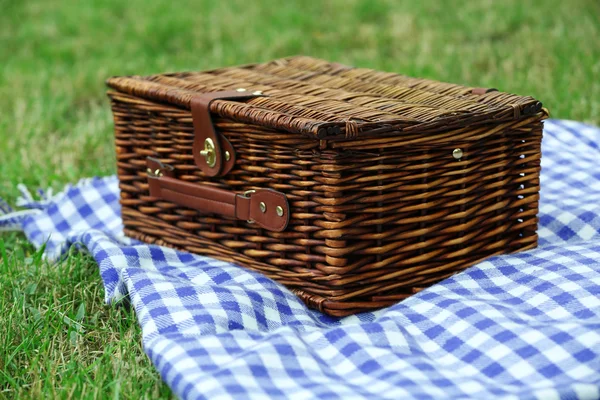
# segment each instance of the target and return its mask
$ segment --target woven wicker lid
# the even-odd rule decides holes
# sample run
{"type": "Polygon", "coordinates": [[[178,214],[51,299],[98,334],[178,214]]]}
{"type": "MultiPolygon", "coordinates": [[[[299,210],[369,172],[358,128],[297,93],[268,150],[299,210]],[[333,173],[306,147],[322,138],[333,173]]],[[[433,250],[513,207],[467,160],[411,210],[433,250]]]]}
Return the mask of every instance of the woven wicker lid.
{"type": "Polygon", "coordinates": [[[113,89],[149,100],[168,103],[189,109],[191,98],[198,93],[237,89],[244,89],[252,92],[259,91],[266,95],[242,102],[236,101],[218,100],[211,103],[211,112],[223,117],[247,123],[304,134],[321,139],[342,135],[350,137],[405,131],[426,133],[486,123],[512,120],[535,114],[542,110],[542,104],[534,98],[514,95],[492,89],[478,88],[409,77],[393,73],[353,67],[304,56],[296,56],[258,64],[222,68],[208,71],[154,75],[145,77],[137,76],[110,78],[106,83],[113,89]]]}

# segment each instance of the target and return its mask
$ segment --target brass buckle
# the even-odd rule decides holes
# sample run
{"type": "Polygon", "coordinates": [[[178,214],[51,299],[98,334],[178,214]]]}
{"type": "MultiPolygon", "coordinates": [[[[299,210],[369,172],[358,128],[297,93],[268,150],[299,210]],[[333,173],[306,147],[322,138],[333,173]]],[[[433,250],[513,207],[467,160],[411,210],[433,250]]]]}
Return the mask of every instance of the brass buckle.
{"type": "MultiPolygon", "coordinates": [[[[250,198],[250,194],[254,193],[257,191],[252,189],[250,190],[246,190],[243,194],[244,197],[246,198],[250,198]]],[[[256,222],[254,221],[249,219],[248,221],[247,219],[247,223],[252,224],[256,222]]]]}

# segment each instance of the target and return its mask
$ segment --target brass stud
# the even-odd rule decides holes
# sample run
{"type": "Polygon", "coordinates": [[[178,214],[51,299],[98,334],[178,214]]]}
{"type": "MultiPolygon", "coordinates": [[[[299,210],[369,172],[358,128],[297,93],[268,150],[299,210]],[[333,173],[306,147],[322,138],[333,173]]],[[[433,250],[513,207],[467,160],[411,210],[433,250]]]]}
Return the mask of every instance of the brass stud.
{"type": "Polygon", "coordinates": [[[260,202],[259,205],[260,210],[263,214],[264,213],[266,212],[266,208],[267,208],[265,203],[264,202],[260,202]]]}
{"type": "Polygon", "coordinates": [[[157,169],[154,171],[152,171],[151,168],[147,168],[147,170],[146,170],[148,174],[153,176],[156,177],[162,177],[163,175],[163,173],[159,170],[161,169],[157,169]]]}
{"type": "Polygon", "coordinates": [[[455,159],[460,160],[463,156],[464,154],[462,149],[461,148],[457,148],[453,150],[452,154],[455,159]]]}
{"type": "Polygon", "coordinates": [[[237,88],[236,91],[239,92],[244,92],[247,90],[244,88],[237,88]]]}
{"type": "Polygon", "coordinates": [[[263,94],[262,91],[255,91],[251,94],[259,96],[263,94]]]}
{"type": "Polygon", "coordinates": [[[282,217],[284,213],[284,211],[282,207],[281,206],[277,206],[276,208],[276,212],[279,217],[282,217]]]}
{"type": "Polygon", "coordinates": [[[230,161],[231,157],[230,153],[227,151],[225,151],[225,157],[226,161],[230,161]]]}

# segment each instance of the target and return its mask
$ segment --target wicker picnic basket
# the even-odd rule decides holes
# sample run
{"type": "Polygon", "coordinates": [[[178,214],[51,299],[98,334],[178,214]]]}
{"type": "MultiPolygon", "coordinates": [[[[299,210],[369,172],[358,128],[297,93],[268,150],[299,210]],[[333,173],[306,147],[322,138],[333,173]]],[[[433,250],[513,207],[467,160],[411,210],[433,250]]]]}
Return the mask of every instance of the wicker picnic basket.
{"type": "Polygon", "coordinates": [[[531,249],[537,245],[537,223],[542,121],[548,114],[539,101],[490,89],[475,88],[337,64],[302,56],[263,63],[196,72],[110,78],[108,84],[114,117],[123,220],[127,236],[236,263],[262,273],[288,287],[308,305],[331,315],[342,316],[387,306],[492,255],[531,249]]]}

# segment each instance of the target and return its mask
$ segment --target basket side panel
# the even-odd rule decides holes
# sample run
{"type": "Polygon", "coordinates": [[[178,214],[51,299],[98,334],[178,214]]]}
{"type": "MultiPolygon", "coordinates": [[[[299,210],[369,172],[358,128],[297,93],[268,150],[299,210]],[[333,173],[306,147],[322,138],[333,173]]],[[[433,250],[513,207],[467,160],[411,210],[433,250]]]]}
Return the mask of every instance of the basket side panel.
{"type": "Polygon", "coordinates": [[[326,239],[317,235],[332,219],[320,210],[330,195],[322,182],[340,174],[335,172],[335,152],[319,157],[319,142],[299,134],[277,131],[224,119],[215,119],[215,127],[232,143],[237,155],[236,166],[226,177],[207,179],[194,164],[192,153],[193,137],[193,125],[190,113],[186,110],[137,98],[123,93],[111,92],[115,130],[123,222],[128,236],[150,243],[164,245],[232,262],[258,271],[295,290],[301,298],[315,308],[322,309],[322,303],[334,293],[325,282],[327,274],[315,269],[314,265],[328,263],[323,250],[327,245],[326,239]],[[148,155],[174,167],[177,179],[200,184],[213,186],[239,193],[252,189],[271,188],[286,194],[292,211],[290,222],[285,232],[273,232],[258,228],[255,224],[221,216],[206,214],[149,196],[145,159],[148,155]]]}
{"type": "MultiPolygon", "coordinates": [[[[331,236],[337,231],[344,239],[338,247],[326,249],[330,267],[322,267],[335,278],[328,281],[332,288],[344,288],[344,295],[331,298],[331,302],[360,303],[401,299],[493,255],[515,252],[533,248],[537,245],[537,234],[542,127],[541,114],[535,118],[475,129],[470,136],[464,129],[458,140],[432,146],[421,145],[409,146],[394,138],[376,148],[361,150],[353,140],[349,146],[354,155],[339,163],[344,173],[336,190],[343,195],[336,204],[323,210],[344,217],[344,222],[318,234],[331,236]],[[492,137],[485,130],[497,132],[492,137]]],[[[344,149],[343,143],[338,143],[338,149],[344,149]]]]}

